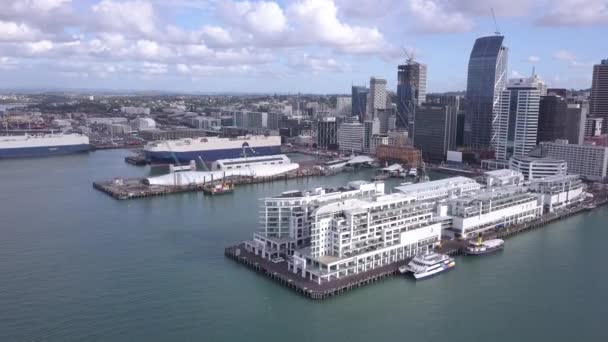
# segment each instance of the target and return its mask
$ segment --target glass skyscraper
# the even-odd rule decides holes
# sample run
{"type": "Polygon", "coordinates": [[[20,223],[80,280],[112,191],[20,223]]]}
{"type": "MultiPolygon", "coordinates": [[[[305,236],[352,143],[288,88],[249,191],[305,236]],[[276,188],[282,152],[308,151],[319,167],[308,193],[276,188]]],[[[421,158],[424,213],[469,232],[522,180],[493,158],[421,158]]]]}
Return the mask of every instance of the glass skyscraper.
{"type": "Polygon", "coordinates": [[[492,147],[495,138],[492,129],[492,124],[496,117],[495,108],[498,103],[499,95],[506,85],[508,49],[503,44],[504,36],[496,35],[477,39],[471,52],[468,68],[467,89],[465,104],[464,144],[468,146],[480,148],[492,147]]]}
{"type": "Polygon", "coordinates": [[[426,101],[426,81],[427,69],[426,65],[412,61],[398,66],[397,104],[397,120],[396,125],[400,128],[407,128],[414,123],[416,105],[421,105],[426,101]]]}
{"type": "Polygon", "coordinates": [[[367,111],[367,101],[369,90],[368,88],[361,86],[352,86],[352,102],[351,100],[352,107],[352,116],[358,116],[360,121],[363,122],[365,116],[367,111]]]}

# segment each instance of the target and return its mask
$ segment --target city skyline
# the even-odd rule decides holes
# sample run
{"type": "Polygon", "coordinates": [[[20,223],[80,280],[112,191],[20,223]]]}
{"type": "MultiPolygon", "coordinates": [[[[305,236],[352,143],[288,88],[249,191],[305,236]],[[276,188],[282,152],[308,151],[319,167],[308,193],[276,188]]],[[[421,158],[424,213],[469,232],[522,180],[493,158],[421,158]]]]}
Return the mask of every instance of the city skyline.
{"type": "Polygon", "coordinates": [[[387,79],[387,90],[396,91],[396,65],[405,62],[402,47],[414,52],[418,61],[428,65],[428,92],[461,91],[466,88],[467,64],[471,44],[478,37],[491,35],[495,28],[490,15],[490,6],[496,12],[499,28],[509,49],[508,78],[530,74],[533,65],[549,87],[590,89],[593,65],[606,57],[587,41],[602,41],[600,27],[608,25],[608,11],[602,1],[561,0],[531,5],[524,1],[490,1],[482,8],[469,1],[410,0],[356,1],[331,0],[257,1],[182,1],[167,3],[150,0],[79,0],[8,0],[0,18],[0,88],[80,88],[130,90],[158,90],[184,92],[214,92],[349,93],[351,85],[365,85],[371,75],[387,79]],[[578,4],[589,10],[572,13],[568,9],[578,4]]]}

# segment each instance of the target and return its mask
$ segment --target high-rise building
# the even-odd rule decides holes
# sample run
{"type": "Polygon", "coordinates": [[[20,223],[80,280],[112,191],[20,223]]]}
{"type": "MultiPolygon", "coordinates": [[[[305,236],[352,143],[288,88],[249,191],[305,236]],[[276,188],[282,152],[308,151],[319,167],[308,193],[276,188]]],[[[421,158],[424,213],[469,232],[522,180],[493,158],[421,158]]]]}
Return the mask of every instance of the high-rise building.
{"type": "Polygon", "coordinates": [[[351,153],[355,152],[359,153],[363,151],[364,125],[358,122],[354,123],[343,123],[339,126],[338,133],[338,144],[340,151],[347,153],[351,153]]]}
{"type": "Polygon", "coordinates": [[[374,120],[377,110],[382,109],[386,109],[387,97],[387,93],[386,89],[387,81],[384,79],[374,77],[370,77],[370,85],[368,97],[368,109],[366,115],[366,120],[374,120]]]}
{"type": "Polygon", "coordinates": [[[408,128],[414,120],[416,106],[424,103],[426,99],[426,90],[427,66],[419,63],[412,60],[408,60],[407,64],[399,65],[398,70],[397,101],[397,127],[402,128],[408,128]]]}
{"type": "Polygon", "coordinates": [[[369,90],[368,88],[360,86],[353,86],[352,89],[351,101],[352,109],[352,116],[355,116],[359,118],[360,122],[363,122],[364,120],[367,109],[367,101],[369,90]]]}
{"type": "Polygon", "coordinates": [[[317,122],[317,147],[325,149],[332,149],[336,148],[338,143],[337,128],[337,122],[335,117],[325,117],[317,122]]]}
{"type": "Polygon", "coordinates": [[[494,108],[498,101],[498,97],[506,85],[508,50],[503,44],[504,36],[497,35],[477,39],[471,52],[468,66],[467,89],[465,105],[464,143],[468,146],[485,148],[493,145],[492,127],[494,108]]]}
{"type": "Polygon", "coordinates": [[[494,120],[492,123],[493,144],[495,148],[497,160],[506,161],[512,156],[522,157],[527,155],[537,144],[537,138],[539,118],[539,107],[541,94],[546,93],[546,87],[543,81],[535,75],[528,78],[519,78],[509,80],[507,88],[501,92],[495,107],[494,120]]]}
{"type": "Polygon", "coordinates": [[[414,132],[413,141],[415,147],[421,150],[424,161],[439,162],[444,161],[448,150],[452,150],[456,148],[457,122],[457,111],[455,107],[450,106],[425,104],[417,107],[416,128],[414,132]]]}
{"type": "Polygon", "coordinates": [[[594,117],[590,118],[587,118],[586,121],[585,128],[585,132],[584,136],[587,137],[595,137],[601,135],[601,133],[603,129],[604,123],[604,119],[600,117],[594,117]]]}
{"type": "Polygon", "coordinates": [[[605,181],[608,171],[608,147],[588,145],[580,145],[570,144],[565,140],[557,140],[554,142],[542,142],[539,146],[541,156],[565,160],[567,163],[567,168],[568,174],[572,174],[579,175],[586,179],[596,181],[605,181]]]}
{"type": "Polygon", "coordinates": [[[565,139],[565,135],[567,122],[568,104],[565,98],[555,95],[549,95],[541,98],[539,108],[539,116],[537,138],[537,142],[548,141],[553,141],[557,139],[565,139]]]}
{"type": "MultiPolygon", "coordinates": [[[[584,141],[586,125],[586,121],[588,113],[588,103],[568,103],[565,134],[563,139],[568,140],[572,144],[582,144],[584,141]]],[[[560,138],[556,138],[556,140],[560,138]]]]}
{"type": "MultiPolygon", "coordinates": [[[[592,117],[599,117],[604,118],[604,121],[608,120],[608,59],[603,59],[600,64],[594,65],[593,72],[591,96],[590,97],[590,113],[592,117]]],[[[603,133],[608,133],[608,125],[604,125],[603,129],[603,133]]]]}
{"type": "Polygon", "coordinates": [[[379,134],[383,135],[387,134],[389,130],[395,129],[395,114],[392,110],[386,109],[378,110],[375,120],[377,119],[379,127],[379,134]]]}

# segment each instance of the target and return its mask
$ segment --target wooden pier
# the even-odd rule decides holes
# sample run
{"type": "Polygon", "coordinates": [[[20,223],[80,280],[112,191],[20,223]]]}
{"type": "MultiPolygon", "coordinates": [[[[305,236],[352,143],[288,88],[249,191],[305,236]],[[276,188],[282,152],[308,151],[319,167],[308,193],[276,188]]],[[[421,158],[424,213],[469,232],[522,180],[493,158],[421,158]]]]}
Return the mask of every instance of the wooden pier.
{"type": "MultiPolygon", "coordinates": [[[[385,279],[399,274],[398,268],[408,263],[410,258],[377,268],[372,270],[319,284],[292,272],[288,270],[286,261],[275,263],[252,253],[246,250],[243,244],[225,248],[225,256],[247,267],[312,300],[321,300],[330,298],[361,287],[376,283],[385,279]]],[[[506,239],[516,235],[573,216],[588,209],[584,204],[561,211],[557,213],[550,213],[536,220],[490,232],[484,234],[484,238],[499,238],[506,239]]],[[[468,240],[443,240],[436,251],[440,253],[454,256],[462,254],[468,243],[468,240]]],[[[608,203],[608,197],[594,199],[593,205],[600,206],[608,203]]]]}

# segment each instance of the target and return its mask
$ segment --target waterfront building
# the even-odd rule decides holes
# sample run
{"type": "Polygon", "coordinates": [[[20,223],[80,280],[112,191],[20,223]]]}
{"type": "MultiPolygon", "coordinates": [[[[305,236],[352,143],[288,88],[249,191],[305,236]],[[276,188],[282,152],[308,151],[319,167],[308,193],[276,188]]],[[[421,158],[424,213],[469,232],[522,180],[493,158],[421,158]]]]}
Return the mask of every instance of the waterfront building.
{"type": "Polygon", "coordinates": [[[352,103],[352,110],[351,115],[359,118],[360,122],[362,122],[365,120],[367,108],[367,101],[369,90],[368,88],[360,86],[353,86],[352,89],[351,101],[352,103]]]}
{"type": "Polygon", "coordinates": [[[387,92],[386,87],[387,83],[386,79],[371,77],[370,80],[370,85],[368,97],[368,107],[366,115],[365,120],[373,120],[376,116],[377,110],[386,109],[387,97],[387,92]]]}
{"type": "Polygon", "coordinates": [[[500,161],[507,161],[511,156],[522,157],[527,155],[537,144],[537,138],[539,118],[539,110],[540,98],[546,91],[546,87],[543,81],[534,75],[528,78],[519,78],[509,80],[506,89],[501,92],[494,110],[494,115],[495,119],[492,124],[492,140],[496,153],[496,159],[500,161]]]}
{"type": "Polygon", "coordinates": [[[443,179],[394,187],[396,190],[412,198],[416,201],[440,201],[446,199],[464,195],[481,189],[481,184],[470,178],[460,176],[443,179]]]}
{"type": "Polygon", "coordinates": [[[151,118],[137,118],[131,122],[131,124],[134,130],[140,131],[156,129],[156,122],[151,118]]]}
{"type": "Polygon", "coordinates": [[[361,153],[363,150],[364,125],[358,122],[356,123],[342,123],[339,127],[337,134],[338,134],[338,145],[341,152],[346,153],[361,153]]]}
{"type": "Polygon", "coordinates": [[[294,273],[321,284],[382,267],[429,251],[441,241],[441,224],[433,221],[434,204],[429,202],[417,202],[407,195],[401,194],[393,194],[363,199],[351,199],[321,206],[313,212],[311,228],[311,247],[296,250],[292,259],[288,260],[288,269],[294,273]]]}
{"type": "Polygon", "coordinates": [[[470,238],[488,230],[499,229],[540,218],[543,213],[543,206],[541,201],[535,194],[529,193],[525,187],[519,186],[508,186],[488,189],[460,197],[449,201],[449,208],[448,213],[452,218],[452,229],[459,237],[470,238]]]}
{"type": "Polygon", "coordinates": [[[485,183],[487,188],[495,187],[499,187],[513,185],[520,185],[524,183],[525,178],[522,172],[514,170],[506,169],[499,169],[501,170],[496,170],[484,172],[484,177],[485,183]]]}
{"type": "Polygon", "coordinates": [[[427,66],[411,60],[405,64],[398,66],[397,89],[397,118],[396,125],[398,128],[407,129],[414,123],[415,111],[417,106],[423,104],[426,99],[427,66]]]}
{"type": "Polygon", "coordinates": [[[539,149],[542,156],[561,159],[566,161],[568,166],[568,173],[578,175],[585,179],[595,181],[601,181],[606,180],[608,168],[608,147],[589,145],[583,145],[569,144],[564,140],[557,140],[554,142],[542,142],[539,149]]]}
{"type": "Polygon", "coordinates": [[[529,190],[539,195],[544,206],[545,212],[552,212],[559,209],[579,202],[585,199],[585,186],[578,175],[556,175],[533,181],[528,186],[529,190]]]}
{"type": "Polygon", "coordinates": [[[456,146],[457,124],[457,111],[455,107],[450,106],[425,104],[417,108],[416,121],[413,137],[413,142],[414,146],[422,151],[422,156],[425,161],[440,163],[439,162],[445,161],[448,150],[455,150],[456,146]]]}
{"type": "Polygon", "coordinates": [[[338,143],[338,136],[337,131],[338,125],[335,117],[325,117],[317,122],[317,147],[324,149],[333,149],[337,147],[338,143]]]}
{"type": "Polygon", "coordinates": [[[379,135],[372,135],[370,146],[370,154],[375,155],[376,153],[377,147],[383,145],[391,145],[391,138],[387,136],[379,135]]]}
{"type": "Polygon", "coordinates": [[[526,156],[522,157],[512,157],[509,161],[509,170],[518,171],[524,175],[525,180],[535,180],[557,175],[566,175],[568,170],[568,164],[565,160],[547,157],[539,157],[526,156]]]}
{"type": "Polygon", "coordinates": [[[503,44],[504,36],[496,35],[477,39],[471,52],[468,66],[467,87],[465,102],[464,145],[478,148],[486,148],[492,146],[492,125],[495,106],[499,96],[506,84],[508,49],[503,44]]]}
{"type": "MultiPolygon", "coordinates": [[[[604,121],[608,120],[608,59],[603,59],[600,64],[596,64],[593,68],[592,85],[590,100],[590,113],[592,117],[599,117],[604,119],[604,121]]],[[[608,133],[608,124],[603,129],[602,133],[608,133]]]]}
{"type": "Polygon", "coordinates": [[[420,150],[414,148],[410,146],[398,145],[386,145],[382,145],[376,146],[375,153],[377,159],[382,162],[393,163],[398,163],[412,167],[418,167],[420,164],[422,159],[420,150]]]}
{"type": "Polygon", "coordinates": [[[205,117],[197,116],[199,117],[194,117],[186,119],[186,123],[193,128],[210,130],[211,129],[220,129],[222,125],[221,123],[221,119],[209,117],[205,117]]]}
{"type": "Polygon", "coordinates": [[[269,197],[262,199],[259,216],[260,222],[259,231],[255,232],[252,240],[245,242],[246,248],[250,251],[264,258],[273,258],[281,255],[292,256],[295,249],[310,246],[311,226],[313,219],[313,211],[325,204],[359,198],[367,198],[384,194],[384,183],[371,183],[362,181],[350,182],[346,187],[334,189],[326,188],[317,188],[311,191],[288,191],[276,196],[269,197]]]}

